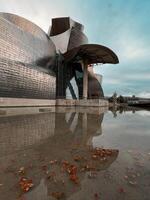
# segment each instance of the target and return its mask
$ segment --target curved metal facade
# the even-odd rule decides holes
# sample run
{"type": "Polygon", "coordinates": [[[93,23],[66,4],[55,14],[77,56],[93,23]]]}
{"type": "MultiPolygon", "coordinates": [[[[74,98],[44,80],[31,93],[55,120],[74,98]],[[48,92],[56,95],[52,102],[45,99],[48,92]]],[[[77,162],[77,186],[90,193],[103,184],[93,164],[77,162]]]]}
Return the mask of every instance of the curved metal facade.
{"type": "Polygon", "coordinates": [[[38,68],[32,65],[22,63],[3,59],[0,59],[0,95],[1,97],[5,97],[32,98],[55,99],[56,77],[49,74],[42,71],[41,68],[38,68]]]}
{"type": "Polygon", "coordinates": [[[62,53],[64,53],[70,50],[83,44],[84,44],[88,43],[88,39],[84,33],[83,32],[84,26],[74,21],[68,17],[64,17],[66,18],[56,18],[52,19],[52,26],[49,32],[49,35],[51,39],[54,43],[58,51],[59,51],[62,53]]]}
{"type": "Polygon", "coordinates": [[[48,37],[44,31],[42,33],[41,29],[32,23],[18,16],[15,16],[13,21],[13,22],[8,19],[12,19],[14,18],[11,18],[12,14],[9,17],[9,14],[5,15],[4,14],[5,18],[4,19],[3,14],[0,14],[0,44],[0,57],[26,63],[31,63],[36,64],[39,60],[44,59],[42,60],[55,56],[55,47],[51,40],[48,37]],[[37,31],[39,28],[39,37],[37,31]],[[23,28],[23,24],[24,26],[25,24],[24,29],[23,28]],[[20,27],[22,21],[22,27],[21,25],[20,27]],[[6,15],[8,18],[7,20],[6,15]],[[24,23],[25,20],[26,23],[24,23]],[[16,23],[19,22],[18,24],[16,23]]]}
{"type": "Polygon", "coordinates": [[[39,27],[25,19],[15,15],[3,13],[0,13],[0,97],[15,97],[32,98],[55,99],[56,81],[55,74],[50,72],[52,71],[50,69],[53,64],[53,60],[55,55],[55,47],[53,43],[43,31],[39,27]]]}
{"type": "Polygon", "coordinates": [[[70,38],[68,46],[68,50],[70,50],[81,45],[88,43],[88,40],[86,36],[83,32],[78,29],[74,27],[71,29],[71,31],[70,38]]]}

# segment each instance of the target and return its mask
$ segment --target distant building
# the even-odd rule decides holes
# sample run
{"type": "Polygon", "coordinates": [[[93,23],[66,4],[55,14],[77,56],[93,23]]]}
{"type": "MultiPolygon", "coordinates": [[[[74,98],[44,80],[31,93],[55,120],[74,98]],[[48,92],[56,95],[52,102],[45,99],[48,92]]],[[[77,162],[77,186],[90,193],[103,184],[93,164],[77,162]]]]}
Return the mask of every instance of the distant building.
{"type": "Polygon", "coordinates": [[[4,13],[0,13],[0,97],[30,98],[37,99],[45,99],[68,98],[76,99],[83,98],[99,98],[104,96],[101,84],[101,78],[94,74],[93,69],[93,64],[98,63],[110,63],[115,64],[119,62],[117,57],[113,51],[106,47],[96,44],[88,44],[88,40],[86,36],[83,32],[84,26],[70,19],[69,17],[52,19],[52,24],[47,35],[41,28],[31,22],[23,18],[13,14],[4,13]]]}

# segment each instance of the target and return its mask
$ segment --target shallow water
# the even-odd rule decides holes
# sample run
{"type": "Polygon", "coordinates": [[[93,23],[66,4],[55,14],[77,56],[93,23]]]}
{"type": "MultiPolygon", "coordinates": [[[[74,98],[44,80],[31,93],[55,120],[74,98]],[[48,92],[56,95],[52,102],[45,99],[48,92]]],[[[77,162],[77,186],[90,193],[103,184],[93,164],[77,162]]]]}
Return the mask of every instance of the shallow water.
{"type": "Polygon", "coordinates": [[[17,199],[24,200],[51,200],[56,199],[79,200],[118,200],[122,199],[127,200],[150,200],[150,111],[141,110],[115,111],[108,111],[104,109],[90,108],[59,108],[56,110],[48,108],[37,110],[28,109],[29,115],[26,110],[24,115],[18,110],[10,110],[3,113],[0,117],[0,200],[13,200],[17,199]],[[28,192],[23,192],[20,187],[19,182],[22,177],[31,179],[34,185],[28,192]],[[94,158],[92,153],[95,147],[111,150],[113,154],[100,158],[94,158]],[[69,174],[63,164],[64,162],[71,166],[75,166],[77,170],[77,181],[70,180],[69,174]]]}

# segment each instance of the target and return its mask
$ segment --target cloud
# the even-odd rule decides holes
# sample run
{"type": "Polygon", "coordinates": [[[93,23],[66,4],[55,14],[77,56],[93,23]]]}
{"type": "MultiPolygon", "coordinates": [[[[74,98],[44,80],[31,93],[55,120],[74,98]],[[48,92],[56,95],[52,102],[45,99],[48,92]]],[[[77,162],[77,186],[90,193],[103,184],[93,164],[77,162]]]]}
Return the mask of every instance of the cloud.
{"type": "Polygon", "coordinates": [[[118,53],[118,55],[120,59],[120,64],[123,63],[139,62],[140,61],[141,63],[141,60],[146,61],[150,60],[150,46],[147,42],[147,39],[139,38],[139,37],[136,33],[132,32],[129,33],[125,28],[121,28],[123,29],[119,31],[117,42],[116,40],[114,46],[116,46],[116,49],[118,53]]]}
{"type": "Polygon", "coordinates": [[[106,78],[108,79],[104,79],[105,83],[106,84],[117,85],[121,83],[122,82],[118,79],[109,78],[111,79],[106,78]]]}
{"type": "Polygon", "coordinates": [[[68,4],[69,7],[69,0],[65,0],[66,2],[66,4],[63,3],[58,0],[53,1],[51,0],[44,0],[40,1],[34,0],[9,0],[9,4],[8,2],[4,0],[0,0],[0,11],[3,12],[7,12],[16,14],[21,16],[33,22],[39,26],[44,30],[47,32],[49,27],[51,23],[51,18],[57,17],[60,16],[66,16],[66,5],[68,4]]]}
{"type": "Polygon", "coordinates": [[[123,74],[122,76],[118,76],[120,75],[116,73],[117,74],[112,76],[114,77],[111,77],[110,75],[105,78],[104,76],[104,82],[107,84],[123,84],[128,83],[128,84],[133,82],[136,81],[150,81],[150,73],[146,73],[146,72],[144,73],[135,73],[123,74]]]}
{"type": "Polygon", "coordinates": [[[141,80],[145,81],[146,80],[150,81],[150,73],[149,72],[145,73],[147,72],[143,73],[139,73],[129,74],[123,77],[124,78],[127,80],[137,80],[141,81],[141,80]]]}
{"type": "Polygon", "coordinates": [[[137,94],[136,95],[136,96],[146,98],[150,98],[150,91],[145,91],[141,92],[137,94]]]}

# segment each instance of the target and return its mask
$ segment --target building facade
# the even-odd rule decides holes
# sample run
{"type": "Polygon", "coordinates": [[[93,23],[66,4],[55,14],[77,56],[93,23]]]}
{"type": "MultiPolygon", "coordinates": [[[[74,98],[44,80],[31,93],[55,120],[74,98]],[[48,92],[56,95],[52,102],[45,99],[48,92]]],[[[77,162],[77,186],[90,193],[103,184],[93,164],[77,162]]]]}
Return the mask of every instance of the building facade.
{"type": "Polygon", "coordinates": [[[0,13],[0,97],[43,99],[53,99],[60,98],[67,99],[65,98],[77,99],[85,97],[88,98],[100,98],[104,96],[100,80],[97,75],[93,71],[93,64],[98,63],[111,63],[115,64],[118,63],[118,59],[114,52],[106,47],[95,44],[88,44],[88,40],[86,35],[83,32],[84,26],[70,19],[69,17],[52,19],[52,24],[47,35],[40,27],[39,27],[33,23],[17,15],[6,13],[0,13]]]}

